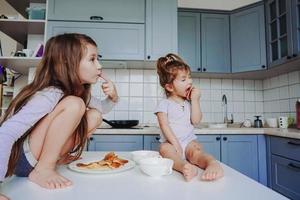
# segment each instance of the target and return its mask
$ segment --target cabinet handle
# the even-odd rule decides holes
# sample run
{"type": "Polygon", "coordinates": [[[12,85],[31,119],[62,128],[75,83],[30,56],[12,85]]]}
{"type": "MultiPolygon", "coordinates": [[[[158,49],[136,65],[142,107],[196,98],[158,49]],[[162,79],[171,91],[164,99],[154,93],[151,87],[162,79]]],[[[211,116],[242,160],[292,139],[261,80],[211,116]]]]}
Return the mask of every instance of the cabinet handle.
{"type": "Polygon", "coordinates": [[[296,57],[297,57],[297,54],[294,54],[291,56],[296,57]]]}
{"type": "Polygon", "coordinates": [[[267,67],[264,65],[260,66],[264,69],[267,67]]]}
{"type": "Polygon", "coordinates": [[[206,68],[203,68],[204,73],[206,70],[206,68]]]}
{"type": "Polygon", "coordinates": [[[90,137],[89,140],[92,141],[95,139],[92,137],[90,137]]]}
{"type": "Polygon", "coordinates": [[[289,163],[288,166],[289,167],[297,171],[300,171],[300,166],[297,165],[293,163],[289,163]]]}
{"type": "Polygon", "coordinates": [[[159,141],[160,137],[155,137],[156,140],[159,141]]]}
{"type": "Polygon", "coordinates": [[[103,17],[99,16],[92,16],[91,15],[90,20],[103,20],[103,17]]]}
{"type": "Polygon", "coordinates": [[[150,59],[152,57],[149,55],[148,54],[147,59],[150,59]]]}
{"type": "Polygon", "coordinates": [[[288,56],[285,58],[290,59],[291,59],[291,56],[288,56]]]}
{"type": "Polygon", "coordinates": [[[98,54],[98,58],[102,58],[102,55],[98,54]]]}
{"type": "Polygon", "coordinates": [[[295,142],[291,141],[289,141],[288,144],[298,146],[300,146],[300,143],[295,142]]]}
{"type": "Polygon", "coordinates": [[[201,68],[197,68],[197,71],[201,71],[201,68]]]}
{"type": "Polygon", "coordinates": [[[223,141],[227,141],[227,137],[223,137],[223,141]]]}
{"type": "Polygon", "coordinates": [[[221,138],[220,137],[216,137],[216,140],[219,141],[220,141],[221,138]]]}

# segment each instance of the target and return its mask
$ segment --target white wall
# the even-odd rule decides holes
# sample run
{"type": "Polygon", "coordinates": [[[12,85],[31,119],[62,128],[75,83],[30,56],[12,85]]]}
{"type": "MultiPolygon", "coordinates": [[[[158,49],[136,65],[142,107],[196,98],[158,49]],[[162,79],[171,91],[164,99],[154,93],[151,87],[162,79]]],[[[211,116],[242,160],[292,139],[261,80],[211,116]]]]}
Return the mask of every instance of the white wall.
{"type": "Polygon", "coordinates": [[[209,9],[220,10],[231,10],[248,5],[262,0],[178,0],[178,7],[189,8],[209,9]]]}

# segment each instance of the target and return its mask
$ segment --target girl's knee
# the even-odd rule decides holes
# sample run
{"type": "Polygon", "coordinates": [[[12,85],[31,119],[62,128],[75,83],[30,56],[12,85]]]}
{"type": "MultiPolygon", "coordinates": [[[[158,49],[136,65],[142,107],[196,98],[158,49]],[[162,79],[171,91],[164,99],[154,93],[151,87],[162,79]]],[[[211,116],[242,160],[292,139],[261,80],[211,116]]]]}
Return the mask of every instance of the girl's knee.
{"type": "Polygon", "coordinates": [[[160,144],[160,146],[159,151],[161,155],[166,155],[172,148],[172,146],[168,143],[164,143],[160,144]]]}
{"type": "Polygon", "coordinates": [[[64,109],[73,113],[79,114],[83,115],[84,114],[86,110],[86,106],[84,101],[80,97],[72,96],[68,96],[66,97],[59,103],[63,104],[64,109]]]}
{"type": "Polygon", "coordinates": [[[89,109],[87,115],[88,123],[89,123],[95,126],[96,127],[100,126],[102,122],[102,115],[98,110],[94,109],[90,109],[90,111],[89,109]]]}

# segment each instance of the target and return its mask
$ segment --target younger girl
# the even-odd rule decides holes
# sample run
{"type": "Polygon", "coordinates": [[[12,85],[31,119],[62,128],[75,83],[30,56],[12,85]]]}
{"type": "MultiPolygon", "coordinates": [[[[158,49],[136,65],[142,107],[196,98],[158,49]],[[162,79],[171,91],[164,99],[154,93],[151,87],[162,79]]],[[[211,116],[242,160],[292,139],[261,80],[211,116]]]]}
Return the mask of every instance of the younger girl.
{"type": "Polygon", "coordinates": [[[157,62],[157,72],[159,76],[160,84],[164,88],[167,98],[161,101],[155,111],[162,133],[160,141],[162,143],[160,146],[160,152],[162,156],[172,159],[174,162],[174,169],[182,173],[186,180],[189,181],[197,175],[198,167],[205,169],[201,177],[201,178],[208,181],[217,179],[223,176],[223,170],[218,162],[210,155],[204,152],[201,145],[196,141],[196,137],[193,133],[193,125],[197,124],[201,121],[202,117],[199,100],[200,98],[200,93],[198,89],[192,86],[192,80],[190,76],[190,68],[181,58],[174,54],[169,54],[164,57],[160,57],[157,62]]]}
{"type": "Polygon", "coordinates": [[[64,34],[50,38],[45,46],[45,53],[38,68],[33,82],[26,86],[22,90],[11,103],[3,119],[0,129],[0,181],[4,180],[5,176],[10,176],[15,173],[18,176],[28,176],[31,181],[45,188],[53,189],[66,187],[72,184],[71,181],[62,176],[55,170],[58,163],[67,163],[76,159],[80,156],[84,148],[87,139],[100,124],[102,121],[102,114],[109,112],[117,101],[118,97],[114,84],[101,73],[100,65],[97,59],[98,52],[96,44],[90,37],[80,34],[64,34]],[[103,91],[108,97],[102,101],[91,96],[91,84],[96,83],[99,77],[103,78],[106,82],[102,86],[103,91]]]}

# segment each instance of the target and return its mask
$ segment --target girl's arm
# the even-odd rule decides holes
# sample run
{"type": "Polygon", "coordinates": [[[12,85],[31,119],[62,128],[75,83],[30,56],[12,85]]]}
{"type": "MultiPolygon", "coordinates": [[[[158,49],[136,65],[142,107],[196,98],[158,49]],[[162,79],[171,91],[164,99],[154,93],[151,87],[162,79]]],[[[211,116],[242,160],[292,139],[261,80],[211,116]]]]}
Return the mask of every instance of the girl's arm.
{"type": "Polygon", "coordinates": [[[196,125],[200,123],[202,119],[202,114],[200,106],[200,92],[197,88],[193,88],[191,94],[191,123],[194,125],[196,125]]]}
{"type": "Polygon", "coordinates": [[[159,113],[156,113],[158,120],[160,128],[163,134],[167,141],[173,145],[174,145],[175,148],[177,152],[181,157],[183,153],[183,151],[180,144],[179,143],[175,135],[169,125],[168,122],[167,114],[162,112],[157,112],[159,113]]]}

